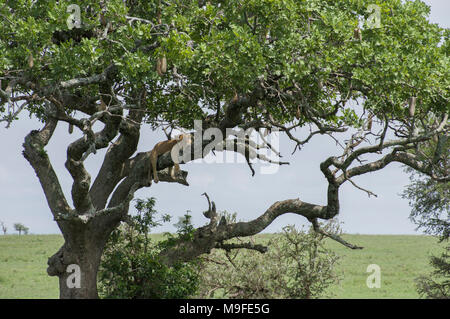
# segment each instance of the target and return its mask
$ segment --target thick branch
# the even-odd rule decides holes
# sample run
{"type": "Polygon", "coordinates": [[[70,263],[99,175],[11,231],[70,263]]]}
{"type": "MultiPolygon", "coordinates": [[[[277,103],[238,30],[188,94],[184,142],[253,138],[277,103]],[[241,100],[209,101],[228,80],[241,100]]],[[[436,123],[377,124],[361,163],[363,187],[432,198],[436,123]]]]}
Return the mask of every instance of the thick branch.
{"type": "Polygon", "coordinates": [[[23,154],[35,171],[45,194],[50,209],[56,220],[60,214],[69,214],[71,210],[65,198],[55,171],[54,171],[47,154],[44,148],[48,143],[55,130],[58,121],[50,118],[44,127],[41,131],[32,131],[25,137],[25,141],[23,145],[24,149],[23,154]]]}
{"type": "Polygon", "coordinates": [[[83,161],[91,151],[95,153],[97,149],[108,147],[110,141],[116,136],[120,122],[121,122],[120,118],[110,117],[102,131],[93,134],[91,126],[92,122],[88,120],[83,121],[84,125],[82,129],[85,135],[85,136],[70,144],[67,150],[67,156],[66,167],[74,180],[72,188],[72,196],[75,207],[80,214],[94,209],[93,203],[91,201],[91,196],[89,196],[90,179],[90,175],[84,167],[83,161]]]}
{"type": "MultiPolygon", "coordinates": [[[[104,208],[106,206],[107,200],[118,183],[124,176],[125,163],[136,150],[138,145],[140,134],[140,127],[132,123],[126,123],[120,127],[121,135],[117,141],[110,146],[106,154],[101,168],[95,180],[89,193],[92,199],[94,206],[98,209],[104,208]],[[128,126],[125,130],[124,125],[128,126]]],[[[130,112],[130,115],[126,118],[131,118],[135,122],[140,122],[143,116],[143,112],[130,112]]]]}
{"type": "MultiPolygon", "coordinates": [[[[170,265],[177,262],[190,260],[204,253],[208,253],[212,249],[222,245],[224,241],[239,237],[246,237],[258,234],[272,223],[278,217],[287,213],[294,213],[305,217],[309,220],[314,220],[318,218],[325,219],[330,219],[337,215],[339,209],[338,196],[338,188],[334,185],[330,185],[328,192],[328,206],[316,205],[300,201],[299,199],[292,199],[274,203],[266,212],[259,217],[249,222],[241,222],[228,224],[224,218],[215,224],[210,223],[203,227],[197,229],[192,240],[179,239],[175,245],[163,251],[160,256],[164,262],[170,265]]],[[[211,204],[209,204],[209,211],[212,210],[211,204]]]]}
{"type": "MultiPolygon", "coordinates": [[[[229,104],[225,117],[219,124],[219,128],[223,133],[223,139],[227,139],[227,128],[231,128],[236,126],[243,122],[242,113],[243,111],[255,103],[256,93],[238,97],[229,104]]],[[[126,162],[124,168],[122,178],[133,175],[142,177],[143,176],[148,176],[148,171],[150,168],[150,162],[149,158],[150,152],[146,153],[140,153],[126,162]]],[[[183,158],[188,158],[189,160],[180,162],[182,164],[206,156],[204,152],[207,145],[213,148],[224,141],[215,140],[215,145],[211,145],[212,140],[199,139],[201,140],[196,140],[196,133],[191,133],[192,144],[190,156],[183,154],[183,158]]],[[[161,171],[174,165],[171,154],[172,153],[168,152],[157,157],[157,170],[161,171]]],[[[181,178],[177,181],[187,186],[187,183],[184,178],[181,178]]],[[[199,133],[203,133],[203,128],[197,128],[199,133]]]]}
{"type": "Polygon", "coordinates": [[[333,196],[332,202],[333,206],[326,206],[316,205],[304,202],[298,199],[291,199],[274,203],[266,212],[256,219],[249,222],[240,222],[233,224],[227,225],[226,229],[224,232],[224,240],[230,239],[236,237],[245,237],[255,235],[259,233],[269,226],[276,218],[284,214],[289,213],[300,215],[308,219],[313,219],[317,218],[326,219],[330,219],[337,215],[338,211],[336,208],[336,203],[338,202],[337,195],[337,190],[332,192],[333,196]]]}

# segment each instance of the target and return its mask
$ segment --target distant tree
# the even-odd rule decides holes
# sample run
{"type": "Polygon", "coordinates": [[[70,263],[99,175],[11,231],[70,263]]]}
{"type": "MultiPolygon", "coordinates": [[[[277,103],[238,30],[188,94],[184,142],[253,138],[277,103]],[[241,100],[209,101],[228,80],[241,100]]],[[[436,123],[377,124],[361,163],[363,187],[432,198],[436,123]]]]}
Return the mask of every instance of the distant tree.
{"type": "Polygon", "coordinates": [[[23,231],[25,233],[23,234],[28,234],[29,228],[24,225],[20,223],[15,223],[14,225],[14,229],[19,232],[19,234],[20,236],[23,231]]]}
{"type": "Polygon", "coordinates": [[[4,234],[5,236],[7,232],[7,228],[5,224],[4,225],[4,221],[3,223],[1,220],[0,225],[4,234]]]}

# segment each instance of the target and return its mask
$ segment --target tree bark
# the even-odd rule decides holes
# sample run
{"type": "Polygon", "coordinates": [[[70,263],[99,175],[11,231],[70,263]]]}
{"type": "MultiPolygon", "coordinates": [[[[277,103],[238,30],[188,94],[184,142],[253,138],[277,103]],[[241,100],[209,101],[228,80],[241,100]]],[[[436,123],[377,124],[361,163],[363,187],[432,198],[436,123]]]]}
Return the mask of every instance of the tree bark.
{"type": "Polygon", "coordinates": [[[47,271],[50,276],[55,276],[59,277],[60,299],[98,299],[97,282],[97,274],[105,244],[110,234],[120,221],[111,221],[104,216],[100,216],[90,219],[86,222],[81,219],[74,219],[57,222],[65,238],[65,243],[56,254],[49,258],[47,271]]]}
{"type": "Polygon", "coordinates": [[[50,276],[58,276],[59,280],[60,296],[61,299],[98,299],[97,284],[97,273],[101,256],[101,249],[94,247],[90,249],[82,249],[82,246],[79,244],[75,247],[64,244],[58,252],[49,259],[49,266],[47,270],[50,276]],[[74,265],[80,268],[73,268],[74,265]]]}

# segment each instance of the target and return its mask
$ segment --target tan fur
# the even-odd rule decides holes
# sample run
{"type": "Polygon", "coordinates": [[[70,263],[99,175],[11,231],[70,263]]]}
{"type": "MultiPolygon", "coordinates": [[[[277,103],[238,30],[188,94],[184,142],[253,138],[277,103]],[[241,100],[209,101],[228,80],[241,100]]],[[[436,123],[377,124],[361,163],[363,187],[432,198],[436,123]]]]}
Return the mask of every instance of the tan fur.
{"type": "MultiPolygon", "coordinates": [[[[157,168],[156,170],[158,156],[167,152],[171,151],[174,146],[179,142],[183,140],[183,135],[178,135],[175,139],[163,141],[156,144],[152,150],[150,156],[151,168],[149,171],[149,179],[150,183],[152,179],[151,174],[153,171],[153,178],[156,184],[159,180],[157,174],[157,168]]],[[[173,168],[171,168],[170,173],[173,179],[175,174],[175,173],[179,171],[179,165],[175,163],[173,168]]]]}

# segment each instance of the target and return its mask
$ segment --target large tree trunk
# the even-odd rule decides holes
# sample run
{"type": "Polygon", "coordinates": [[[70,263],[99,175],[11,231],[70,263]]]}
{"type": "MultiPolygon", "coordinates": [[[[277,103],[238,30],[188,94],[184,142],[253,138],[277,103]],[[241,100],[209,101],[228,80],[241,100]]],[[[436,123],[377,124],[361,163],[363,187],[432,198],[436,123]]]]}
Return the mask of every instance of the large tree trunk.
{"type": "Polygon", "coordinates": [[[58,222],[64,236],[65,242],[56,254],[49,258],[47,271],[50,276],[59,276],[60,299],[94,299],[98,298],[97,285],[97,274],[99,267],[104,246],[108,237],[112,230],[110,227],[103,227],[106,225],[99,225],[94,219],[85,224],[79,221],[73,221],[58,222]]]}
{"type": "Polygon", "coordinates": [[[72,250],[65,244],[57,253],[49,259],[49,264],[48,271],[49,275],[54,275],[59,277],[60,296],[61,299],[94,299],[98,298],[97,285],[97,275],[101,254],[98,249],[89,249],[81,250],[79,246],[72,250]],[[55,259],[59,259],[58,263],[60,268],[56,269],[53,264],[55,259]]]}

